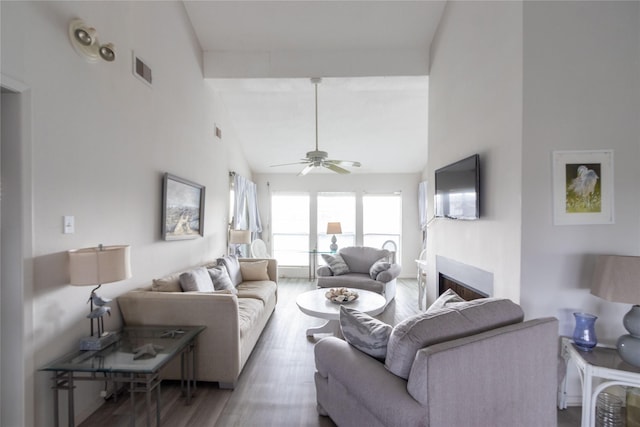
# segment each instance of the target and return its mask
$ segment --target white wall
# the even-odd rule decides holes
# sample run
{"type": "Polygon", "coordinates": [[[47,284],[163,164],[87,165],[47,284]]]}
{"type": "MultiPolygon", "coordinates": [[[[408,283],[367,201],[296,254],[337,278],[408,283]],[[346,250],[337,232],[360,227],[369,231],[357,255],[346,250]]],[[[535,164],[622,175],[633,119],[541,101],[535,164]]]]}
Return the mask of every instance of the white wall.
{"type": "Polygon", "coordinates": [[[597,315],[596,334],[602,342],[613,344],[619,335],[625,333],[620,319],[630,305],[608,302],[589,294],[595,254],[640,255],[640,193],[636,185],[640,180],[640,25],[640,2],[524,2],[524,92],[523,177],[522,304],[530,316],[557,315],[563,322],[560,332],[571,333],[574,323],[571,313],[576,310],[583,310],[597,315]],[[614,153],[614,203],[615,225],[594,225],[553,226],[551,155],[553,150],[582,150],[586,149],[612,149],[614,153]]]}
{"type": "MultiPolygon", "coordinates": [[[[430,79],[430,151],[426,178],[432,179],[434,168],[476,151],[483,157],[483,205],[489,210],[480,221],[467,223],[437,220],[430,227],[430,255],[445,255],[496,273],[495,281],[501,281],[498,295],[519,299],[527,317],[556,316],[561,320],[560,334],[571,335],[574,323],[571,313],[578,309],[597,314],[596,332],[601,343],[612,344],[623,331],[620,319],[630,305],[608,302],[590,295],[589,288],[595,254],[607,253],[640,255],[640,194],[635,185],[640,178],[640,41],[640,2],[562,2],[449,2],[434,46],[430,79]],[[614,149],[615,225],[554,226],[552,219],[552,150],[614,149]],[[443,243],[444,238],[463,240],[458,245],[443,243]]],[[[580,403],[579,382],[571,370],[570,403],[580,403]]]]}
{"type": "MultiPolygon", "coordinates": [[[[435,256],[440,255],[494,273],[494,295],[520,301],[520,236],[521,196],[522,62],[522,4],[518,2],[448,2],[432,50],[430,77],[429,122],[429,161],[424,176],[429,182],[428,201],[434,200],[434,170],[475,153],[480,153],[481,171],[481,218],[474,221],[460,221],[445,219],[435,219],[428,228],[428,265],[427,291],[428,302],[435,298],[437,285],[435,256]]],[[[429,206],[429,217],[433,216],[433,206],[429,206]]]]}
{"type": "MultiPolygon", "coordinates": [[[[25,333],[35,346],[33,357],[36,368],[75,348],[80,338],[88,333],[87,299],[90,288],[69,286],[66,268],[66,250],[102,244],[131,244],[133,278],[103,287],[102,294],[112,298],[132,288],[149,283],[152,278],[213,258],[225,252],[228,203],[228,170],[236,170],[247,175],[249,171],[230,128],[222,141],[214,137],[214,123],[225,129],[226,114],[202,78],[202,55],[180,2],[2,2],[2,74],[25,84],[31,92],[32,184],[33,215],[32,222],[33,238],[34,286],[33,297],[26,296],[23,303],[26,313],[33,309],[33,327],[25,333]],[[194,240],[165,242],[160,239],[161,176],[165,171],[206,185],[205,236],[194,240]],[[67,35],[67,25],[73,17],[80,17],[98,30],[100,40],[114,42],[118,59],[113,63],[88,63],[73,50],[67,35]],[[154,81],[152,90],[131,75],[131,53],[133,49],[152,66],[154,81]],[[62,215],[75,215],[76,234],[62,235],[62,215]]],[[[36,372],[26,375],[24,390],[35,383],[35,395],[24,396],[26,414],[35,413],[35,426],[53,425],[52,393],[49,387],[49,374],[36,372]]],[[[81,383],[76,391],[76,421],[80,421],[100,403],[98,384],[81,383]]],[[[116,304],[112,304],[115,313],[105,321],[107,329],[116,329],[121,323],[116,304]]],[[[6,406],[3,398],[3,413],[15,410],[6,406]]],[[[2,286],[22,286],[18,282],[2,286]]]]}
{"type": "MultiPolygon", "coordinates": [[[[282,191],[300,191],[309,192],[313,199],[318,192],[354,192],[361,195],[365,192],[391,192],[400,191],[402,195],[402,258],[400,262],[402,266],[401,277],[416,277],[416,267],[415,260],[420,253],[421,235],[418,219],[418,187],[420,180],[420,174],[351,174],[346,176],[329,173],[313,173],[300,177],[288,174],[258,174],[254,176],[258,189],[259,204],[264,227],[269,217],[269,192],[282,191]]],[[[265,239],[268,243],[271,230],[265,229],[265,239]]]]}

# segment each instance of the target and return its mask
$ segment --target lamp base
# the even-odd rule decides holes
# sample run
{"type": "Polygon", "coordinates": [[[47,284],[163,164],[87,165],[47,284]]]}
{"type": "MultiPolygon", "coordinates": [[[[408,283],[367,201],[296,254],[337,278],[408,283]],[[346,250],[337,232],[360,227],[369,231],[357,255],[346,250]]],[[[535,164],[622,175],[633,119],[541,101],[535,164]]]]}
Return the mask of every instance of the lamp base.
{"type": "Polygon", "coordinates": [[[336,236],[334,234],[331,240],[330,251],[333,253],[337,252],[338,247],[337,242],[336,236]]]}
{"type": "Polygon", "coordinates": [[[618,352],[620,356],[625,362],[637,367],[640,367],[640,338],[627,334],[620,337],[617,342],[617,346],[618,352]]]}
{"type": "Polygon", "coordinates": [[[101,336],[95,336],[85,337],[81,339],[80,344],[80,350],[92,350],[94,351],[101,350],[107,347],[117,341],[118,335],[117,333],[110,332],[106,332],[101,336]]]}
{"type": "Polygon", "coordinates": [[[640,305],[633,305],[623,318],[623,324],[626,330],[633,336],[640,337],[640,305]]]}

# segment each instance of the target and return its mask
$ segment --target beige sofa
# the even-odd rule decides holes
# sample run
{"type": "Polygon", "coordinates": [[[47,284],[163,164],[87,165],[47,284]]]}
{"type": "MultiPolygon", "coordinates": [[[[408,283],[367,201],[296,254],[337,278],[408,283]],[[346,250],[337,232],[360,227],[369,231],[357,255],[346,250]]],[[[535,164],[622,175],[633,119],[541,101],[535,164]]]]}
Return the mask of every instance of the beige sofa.
{"type": "MultiPolygon", "coordinates": [[[[483,426],[555,426],[557,419],[555,404],[557,386],[558,322],[554,317],[522,321],[523,314],[519,306],[507,300],[489,299],[445,307],[407,319],[392,329],[387,325],[388,340],[385,355],[376,358],[366,352],[383,348],[379,343],[364,344],[374,333],[367,333],[350,344],[348,330],[341,313],[341,322],[346,341],[332,337],[325,338],[315,345],[316,374],[315,378],[319,414],[328,416],[340,427],[359,426],[381,427],[388,426],[420,427],[483,426]]],[[[378,334],[378,341],[386,336],[378,334]]],[[[357,332],[360,327],[349,329],[357,332]]]]}
{"type": "MultiPolygon", "coordinates": [[[[277,300],[277,263],[275,259],[268,259],[267,270],[269,280],[244,281],[236,286],[237,295],[227,290],[210,292],[157,291],[156,279],[152,285],[128,292],[117,298],[125,325],[203,325],[207,328],[197,338],[196,363],[196,379],[200,381],[218,382],[221,388],[235,388],[239,376],[255,345],[275,308],[277,300]]],[[[163,370],[163,378],[172,379],[180,379],[180,357],[163,370]]],[[[164,283],[171,283],[178,279],[180,272],[163,278],[164,283]]],[[[260,261],[256,259],[240,259],[240,263],[260,261]]]]}

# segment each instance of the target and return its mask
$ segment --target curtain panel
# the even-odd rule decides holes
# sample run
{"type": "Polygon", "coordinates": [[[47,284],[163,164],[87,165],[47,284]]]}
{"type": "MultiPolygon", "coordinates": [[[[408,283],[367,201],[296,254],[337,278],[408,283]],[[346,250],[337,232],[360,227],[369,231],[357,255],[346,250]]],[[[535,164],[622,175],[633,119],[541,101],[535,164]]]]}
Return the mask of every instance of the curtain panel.
{"type": "Polygon", "coordinates": [[[235,196],[234,205],[234,213],[233,229],[250,230],[253,238],[257,237],[262,230],[257,198],[257,185],[244,177],[234,173],[234,192],[235,196]]]}
{"type": "Polygon", "coordinates": [[[420,227],[422,231],[426,230],[428,224],[427,211],[427,181],[423,181],[419,183],[419,189],[418,194],[419,198],[418,202],[420,227]]]}

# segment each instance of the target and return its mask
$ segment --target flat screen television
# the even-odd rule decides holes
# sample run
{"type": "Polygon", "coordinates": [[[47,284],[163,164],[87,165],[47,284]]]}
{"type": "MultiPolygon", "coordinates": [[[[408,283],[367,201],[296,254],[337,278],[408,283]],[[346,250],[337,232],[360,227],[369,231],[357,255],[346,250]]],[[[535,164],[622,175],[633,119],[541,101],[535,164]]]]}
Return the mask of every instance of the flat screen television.
{"type": "Polygon", "coordinates": [[[480,218],[480,174],[479,155],[476,154],[436,170],[435,173],[435,216],[456,219],[472,220],[480,218]]]}

